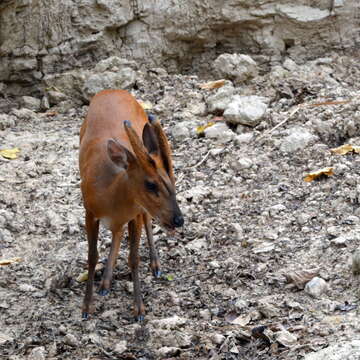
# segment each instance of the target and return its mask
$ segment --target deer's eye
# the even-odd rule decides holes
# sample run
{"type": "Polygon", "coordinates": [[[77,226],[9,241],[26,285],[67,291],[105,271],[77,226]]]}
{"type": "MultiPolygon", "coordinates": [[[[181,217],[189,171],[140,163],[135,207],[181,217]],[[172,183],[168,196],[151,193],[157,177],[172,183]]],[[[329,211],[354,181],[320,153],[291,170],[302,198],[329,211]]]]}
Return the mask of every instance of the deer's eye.
{"type": "Polygon", "coordinates": [[[145,186],[147,191],[157,194],[159,189],[158,190],[158,185],[156,183],[148,181],[145,181],[145,186]]]}

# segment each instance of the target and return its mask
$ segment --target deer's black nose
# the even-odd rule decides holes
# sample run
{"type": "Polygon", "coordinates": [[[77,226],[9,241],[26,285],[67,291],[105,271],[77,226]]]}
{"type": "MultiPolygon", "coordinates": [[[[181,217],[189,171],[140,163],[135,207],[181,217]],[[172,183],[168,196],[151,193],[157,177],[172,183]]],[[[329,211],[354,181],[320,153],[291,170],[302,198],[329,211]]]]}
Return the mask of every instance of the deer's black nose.
{"type": "Polygon", "coordinates": [[[175,215],[173,219],[173,224],[175,227],[179,227],[183,226],[184,222],[184,220],[183,216],[179,215],[175,215]]]}

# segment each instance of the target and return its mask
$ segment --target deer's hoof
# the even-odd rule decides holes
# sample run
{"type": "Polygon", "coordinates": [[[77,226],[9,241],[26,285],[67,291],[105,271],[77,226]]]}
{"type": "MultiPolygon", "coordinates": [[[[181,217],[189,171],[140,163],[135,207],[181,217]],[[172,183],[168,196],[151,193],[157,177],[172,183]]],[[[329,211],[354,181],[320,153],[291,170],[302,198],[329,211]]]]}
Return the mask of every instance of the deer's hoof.
{"type": "Polygon", "coordinates": [[[135,317],[135,320],[140,323],[142,323],[143,322],[145,317],[143,316],[145,315],[139,315],[135,317]]]}
{"type": "Polygon", "coordinates": [[[106,289],[100,289],[98,293],[100,296],[105,296],[109,294],[110,292],[110,290],[106,289]]]}
{"type": "Polygon", "coordinates": [[[160,278],[162,274],[161,270],[157,269],[154,269],[153,272],[153,276],[158,279],[159,278],[160,278]]]}
{"type": "Polygon", "coordinates": [[[89,313],[87,312],[82,312],[82,319],[84,320],[88,320],[89,318],[89,313]]]}

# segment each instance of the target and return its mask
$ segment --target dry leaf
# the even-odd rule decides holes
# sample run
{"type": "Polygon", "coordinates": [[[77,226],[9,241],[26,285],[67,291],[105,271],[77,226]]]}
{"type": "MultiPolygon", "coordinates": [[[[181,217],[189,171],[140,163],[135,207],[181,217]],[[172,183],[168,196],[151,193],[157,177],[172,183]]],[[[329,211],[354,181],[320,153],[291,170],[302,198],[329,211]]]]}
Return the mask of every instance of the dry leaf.
{"type": "Polygon", "coordinates": [[[359,155],[360,151],[360,147],[358,146],[354,146],[350,144],[346,144],[341,146],[330,150],[333,154],[334,153],[341,155],[344,155],[350,152],[358,153],[359,155]]]}
{"type": "Polygon", "coordinates": [[[198,126],[196,129],[197,134],[200,135],[204,133],[205,129],[206,129],[214,125],[216,123],[212,122],[210,122],[206,124],[201,126],[198,126]]]}
{"type": "Polygon", "coordinates": [[[331,176],[334,174],[333,169],[333,167],[326,167],[310,173],[305,176],[304,181],[309,182],[310,182],[320,177],[325,175],[327,176],[331,176]]]}
{"type": "Polygon", "coordinates": [[[243,327],[247,325],[248,325],[251,320],[251,314],[247,314],[247,315],[240,316],[229,322],[231,323],[231,324],[243,326],[243,327]]]}
{"type": "Polygon", "coordinates": [[[5,158],[8,159],[15,159],[17,158],[17,154],[21,151],[17,148],[12,148],[14,149],[8,149],[0,150],[0,155],[5,158]]]}
{"type": "Polygon", "coordinates": [[[226,80],[225,79],[221,79],[221,80],[207,82],[207,83],[200,84],[199,87],[202,89],[208,90],[215,89],[219,88],[225,85],[226,80]]]}
{"type": "Polygon", "coordinates": [[[144,110],[151,110],[153,107],[152,103],[148,101],[138,101],[144,110]]]}
{"type": "Polygon", "coordinates": [[[17,262],[21,262],[22,260],[22,258],[18,257],[13,257],[15,258],[4,259],[0,259],[0,266],[9,265],[10,265],[17,262]]]}
{"type": "Polygon", "coordinates": [[[294,283],[299,289],[303,289],[306,283],[308,282],[319,274],[320,269],[319,268],[316,268],[307,270],[294,271],[286,272],[284,275],[289,283],[294,283]]]}
{"type": "MultiPolygon", "coordinates": [[[[76,278],[76,281],[80,282],[84,282],[88,280],[88,271],[86,271],[82,273],[76,278]]],[[[95,267],[95,271],[99,271],[103,269],[104,268],[104,264],[102,263],[98,263],[95,267]]]]}

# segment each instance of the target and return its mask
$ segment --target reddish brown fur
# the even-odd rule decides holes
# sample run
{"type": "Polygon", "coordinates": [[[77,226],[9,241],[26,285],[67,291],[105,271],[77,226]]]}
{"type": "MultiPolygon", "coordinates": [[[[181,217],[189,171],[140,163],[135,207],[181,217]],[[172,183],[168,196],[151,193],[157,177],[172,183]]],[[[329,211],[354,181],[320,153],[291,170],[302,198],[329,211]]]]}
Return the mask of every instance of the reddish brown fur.
{"type": "Polygon", "coordinates": [[[99,93],[92,99],[87,116],[80,130],[80,153],[79,158],[81,181],[81,187],[86,215],[86,227],[89,246],[88,260],[89,264],[89,277],[83,307],[83,317],[92,310],[94,269],[98,258],[97,247],[98,225],[100,219],[106,219],[113,234],[113,239],[109,256],[100,289],[101,294],[105,294],[109,291],[113,269],[119,248],[124,226],[129,225],[129,243],[130,247],[129,262],[134,283],[135,315],[141,319],[145,313],[141,298],[138,271],[139,260],[138,250],[142,226],[145,225],[150,247],[152,269],[158,270],[159,262],[152,238],[151,225],[151,218],[148,213],[157,218],[168,228],[181,226],[183,221],[181,213],[176,202],[170,150],[166,137],[159,124],[149,125],[146,113],[132,95],[122,90],[107,90],[99,93]],[[151,137],[159,149],[149,154],[141,139],[152,131],[151,137]],[[146,180],[157,184],[157,195],[147,192],[145,186],[146,180]],[[131,122],[131,127],[124,126],[125,119],[131,122]],[[175,218],[182,219],[176,226],[175,218]]]}

